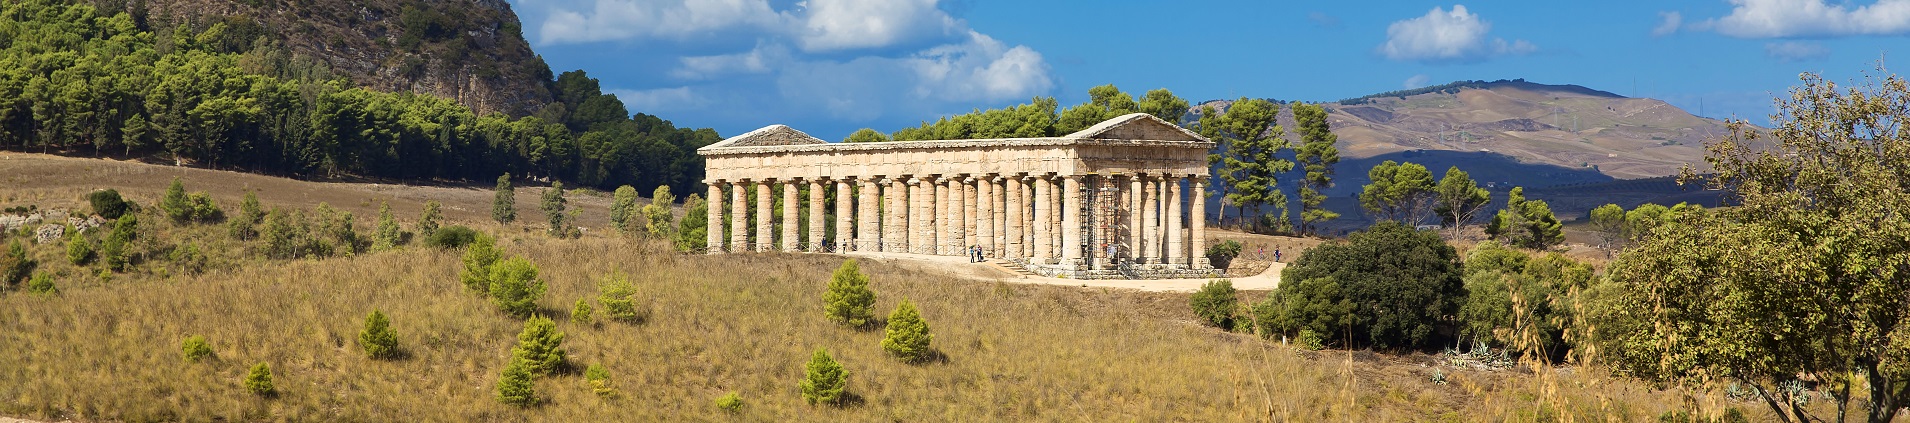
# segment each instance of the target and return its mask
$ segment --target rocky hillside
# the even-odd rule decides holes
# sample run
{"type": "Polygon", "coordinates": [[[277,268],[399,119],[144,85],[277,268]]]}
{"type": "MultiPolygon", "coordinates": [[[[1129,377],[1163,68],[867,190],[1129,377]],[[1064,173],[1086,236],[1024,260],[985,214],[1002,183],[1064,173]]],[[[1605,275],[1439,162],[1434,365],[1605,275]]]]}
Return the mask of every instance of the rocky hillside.
{"type": "Polygon", "coordinates": [[[356,84],[382,91],[410,91],[451,98],[481,114],[495,112],[521,116],[533,113],[553,99],[547,83],[554,77],[542,58],[534,53],[522,35],[521,24],[508,3],[499,0],[93,0],[104,9],[129,11],[142,25],[163,34],[173,27],[201,31],[223,23],[227,39],[250,44],[232,46],[233,51],[269,47],[280,51],[276,72],[324,72],[349,78],[356,84]],[[299,69],[298,63],[315,63],[319,69],[299,69]]]}

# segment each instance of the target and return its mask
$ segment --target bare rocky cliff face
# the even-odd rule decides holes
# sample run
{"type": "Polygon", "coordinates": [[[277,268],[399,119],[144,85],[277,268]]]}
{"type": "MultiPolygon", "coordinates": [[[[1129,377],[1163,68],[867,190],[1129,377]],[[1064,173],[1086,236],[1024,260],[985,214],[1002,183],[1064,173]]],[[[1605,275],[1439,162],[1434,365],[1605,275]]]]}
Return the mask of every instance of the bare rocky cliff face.
{"type": "Polygon", "coordinates": [[[497,112],[515,116],[529,115],[553,100],[549,85],[553,75],[542,58],[533,52],[521,32],[523,27],[507,2],[498,0],[97,0],[103,8],[129,11],[146,27],[157,29],[184,28],[197,33],[222,23],[228,39],[243,40],[234,50],[277,49],[287,60],[273,73],[298,75],[324,72],[348,78],[357,85],[381,91],[409,91],[454,99],[481,114],[497,112]],[[298,63],[326,69],[298,69],[298,63]]]}

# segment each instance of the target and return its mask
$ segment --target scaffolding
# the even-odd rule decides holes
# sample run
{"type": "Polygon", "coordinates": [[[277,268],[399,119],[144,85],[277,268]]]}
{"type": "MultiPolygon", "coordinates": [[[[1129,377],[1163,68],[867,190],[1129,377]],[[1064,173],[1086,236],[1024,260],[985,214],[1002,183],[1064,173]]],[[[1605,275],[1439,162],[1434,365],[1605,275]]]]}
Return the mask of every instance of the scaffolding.
{"type": "Polygon", "coordinates": [[[1128,256],[1127,246],[1121,240],[1128,232],[1126,202],[1122,200],[1123,188],[1109,176],[1101,176],[1084,185],[1082,195],[1089,199],[1089,207],[1082,209],[1084,226],[1082,233],[1083,257],[1098,270],[1115,267],[1121,262],[1120,258],[1128,256]]]}

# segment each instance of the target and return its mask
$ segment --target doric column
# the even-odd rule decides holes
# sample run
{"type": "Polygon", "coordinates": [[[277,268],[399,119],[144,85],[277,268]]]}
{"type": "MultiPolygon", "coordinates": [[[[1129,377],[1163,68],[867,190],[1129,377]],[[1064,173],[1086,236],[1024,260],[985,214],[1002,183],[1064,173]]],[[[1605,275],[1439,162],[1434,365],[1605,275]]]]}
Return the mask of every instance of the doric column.
{"type": "MultiPolygon", "coordinates": [[[[822,236],[823,230],[812,228],[813,239],[812,243],[819,244],[812,247],[812,251],[823,252],[827,251],[844,252],[850,251],[853,226],[853,219],[852,207],[855,199],[848,179],[838,178],[835,182],[835,209],[836,221],[834,242],[826,245],[822,236]]],[[[823,220],[819,218],[812,218],[812,225],[820,226],[823,220]]],[[[817,200],[817,204],[821,204],[822,194],[811,194],[817,200]]],[[[822,186],[820,182],[811,189],[820,190],[822,186]]]]}
{"type": "Polygon", "coordinates": [[[1022,182],[1024,182],[1022,203],[1024,208],[1023,215],[1023,246],[1024,256],[1032,262],[1035,258],[1034,250],[1038,239],[1036,235],[1037,220],[1039,216],[1036,212],[1036,195],[1035,184],[1039,182],[1036,176],[1028,175],[1022,182]]]}
{"type": "Polygon", "coordinates": [[[707,185],[706,244],[706,252],[712,254],[721,253],[727,251],[723,245],[724,223],[722,219],[724,211],[723,185],[727,183],[723,181],[707,181],[707,185]]]}
{"type": "Polygon", "coordinates": [[[945,255],[952,255],[959,254],[967,245],[962,243],[967,239],[966,224],[964,217],[964,212],[968,206],[964,193],[963,176],[952,176],[947,178],[945,185],[948,192],[947,198],[949,202],[945,216],[947,220],[943,226],[947,229],[943,232],[943,249],[941,253],[945,255]]]}
{"type": "Polygon", "coordinates": [[[809,191],[807,201],[807,221],[808,227],[802,250],[809,252],[825,252],[829,251],[825,244],[825,232],[826,226],[825,219],[828,215],[824,201],[826,190],[825,182],[820,178],[809,178],[808,183],[809,191]]]}
{"type": "Polygon", "coordinates": [[[799,221],[799,210],[798,195],[800,186],[795,180],[787,179],[781,182],[783,194],[783,202],[781,240],[782,252],[797,252],[799,247],[798,237],[799,221]]]}
{"type": "Polygon", "coordinates": [[[1026,228],[1023,223],[1026,212],[1026,204],[1023,200],[1024,185],[1018,175],[1012,175],[1004,179],[1006,189],[1005,198],[1006,205],[1004,214],[1006,230],[1004,242],[1005,250],[1002,256],[1018,260],[1027,258],[1026,245],[1024,241],[1026,228]]]}
{"type": "Polygon", "coordinates": [[[1141,239],[1142,246],[1140,256],[1144,264],[1159,264],[1162,250],[1160,231],[1158,223],[1160,214],[1158,184],[1156,180],[1146,178],[1143,183],[1144,189],[1142,205],[1143,211],[1143,231],[1141,239]]]}
{"type": "Polygon", "coordinates": [[[1051,179],[1045,174],[1035,179],[1036,202],[1035,211],[1037,217],[1035,228],[1036,235],[1035,250],[1035,256],[1040,263],[1047,264],[1053,263],[1055,246],[1054,241],[1055,226],[1051,218],[1056,212],[1053,205],[1054,189],[1051,179]]]}
{"type": "Polygon", "coordinates": [[[1006,213],[1007,209],[1005,183],[1008,179],[997,176],[989,180],[991,198],[988,202],[991,206],[993,215],[991,221],[993,229],[991,238],[994,248],[990,256],[1005,256],[1008,241],[1005,236],[1007,229],[1006,213]]]}
{"type": "Polygon", "coordinates": [[[976,243],[982,250],[987,257],[993,257],[997,255],[996,249],[994,220],[996,205],[993,201],[994,197],[994,177],[985,175],[976,180],[976,243]]]}
{"type": "Polygon", "coordinates": [[[1167,263],[1179,265],[1187,264],[1184,239],[1186,235],[1183,231],[1181,186],[1182,176],[1174,175],[1166,179],[1168,196],[1167,207],[1167,241],[1168,251],[1166,255],[1167,263]]]}
{"type": "Polygon", "coordinates": [[[932,199],[933,205],[928,211],[932,217],[926,230],[926,235],[929,239],[930,250],[926,254],[946,254],[950,232],[947,226],[950,222],[948,211],[951,204],[948,185],[953,177],[949,176],[939,176],[931,182],[933,195],[932,199]]]}
{"type": "Polygon", "coordinates": [[[773,221],[775,213],[772,209],[773,204],[771,194],[773,189],[770,180],[758,181],[757,190],[756,224],[757,229],[754,239],[754,251],[761,252],[773,251],[774,245],[773,221]]]}
{"type": "Polygon", "coordinates": [[[1064,175],[1062,179],[1061,189],[1063,198],[1060,210],[1061,224],[1061,255],[1063,265],[1077,266],[1082,264],[1082,222],[1080,217],[1083,209],[1083,203],[1080,192],[1081,186],[1081,175],[1064,175]]]}
{"type": "MultiPolygon", "coordinates": [[[[879,215],[876,209],[877,187],[876,183],[869,177],[859,178],[860,191],[859,200],[857,204],[858,211],[854,219],[857,232],[855,240],[855,250],[868,252],[879,251],[877,246],[880,236],[878,230],[879,215]]],[[[841,201],[840,193],[837,201],[841,201]]]]}
{"type": "Polygon", "coordinates": [[[1128,211],[1128,232],[1126,240],[1126,258],[1131,262],[1137,263],[1143,249],[1142,240],[1142,234],[1144,230],[1144,220],[1142,203],[1144,197],[1143,192],[1142,177],[1138,174],[1130,174],[1129,179],[1129,188],[1126,193],[1126,204],[1128,211]]]}
{"type": "Polygon", "coordinates": [[[907,183],[907,216],[903,228],[906,232],[904,235],[907,240],[903,252],[916,253],[921,244],[921,235],[919,231],[922,217],[921,209],[924,198],[922,187],[923,180],[918,176],[910,178],[907,183]]]}
{"type": "Polygon", "coordinates": [[[914,199],[909,195],[912,188],[908,176],[900,176],[890,179],[889,192],[890,198],[888,202],[891,212],[890,217],[885,217],[889,232],[885,235],[883,252],[907,252],[909,248],[913,235],[908,229],[912,212],[912,206],[914,199]]]}
{"type": "Polygon", "coordinates": [[[746,193],[748,186],[748,180],[740,180],[731,184],[730,190],[731,194],[730,241],[727,247],[727,251],[736,252],[753,251],[754,247],[749,241],[748,204],[746,193]]]}
{"type": "Polygon", "coordinates": [[[1211,269],[1211,264],[1205,254],[1204,236],[1205,222],[1205,199],[1204,184],[1206,178],[1199,175],[1195,175],[1192,182],[1190,199],[1191,203],[1190,211],[1191,215],[1189,222],[1191,227],[1190,244],[1190,252],[1193,257],[1190,266],[1195,269],[1211,269]]]}
{"type": "Polygon", "coordinates": [[[964,247],[972,245],[979,246],[978,236],[979,232],[978,210],[980,209],[980,200],[976,195],[978,191],[975,185],[977,178],[970,176],[962,179],[963,215],[962,222],[964,238],[962,243],[964,247]]]}

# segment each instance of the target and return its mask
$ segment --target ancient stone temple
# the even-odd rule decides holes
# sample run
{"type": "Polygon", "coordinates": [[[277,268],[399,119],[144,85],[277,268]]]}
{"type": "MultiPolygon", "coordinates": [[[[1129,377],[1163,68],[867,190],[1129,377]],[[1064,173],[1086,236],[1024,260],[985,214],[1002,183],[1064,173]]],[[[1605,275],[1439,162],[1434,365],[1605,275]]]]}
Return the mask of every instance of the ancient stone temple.
{"type": "Polygon", "coordinates": [[[709,252],[890,252],[960,256],[977,246],[985,258],[1007,260],[1043,275],[1082,278],[1149,278],[1210,276],[1213,272],[1204,255],[1204,184],[1209,174],[1205,158],[1215,143],[1145,113],[1128,114],[1060,137],[844,143],[829,143],[782,125],[769,126],[698,149],[707,162],[709,252]]]}

